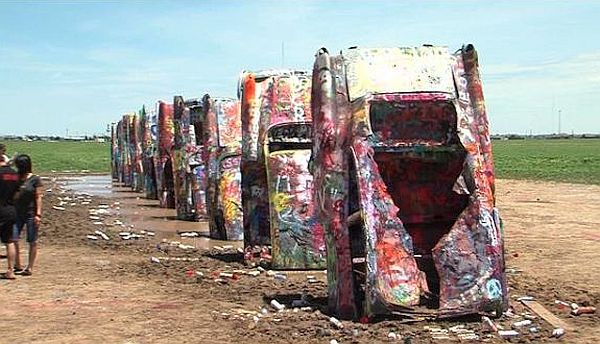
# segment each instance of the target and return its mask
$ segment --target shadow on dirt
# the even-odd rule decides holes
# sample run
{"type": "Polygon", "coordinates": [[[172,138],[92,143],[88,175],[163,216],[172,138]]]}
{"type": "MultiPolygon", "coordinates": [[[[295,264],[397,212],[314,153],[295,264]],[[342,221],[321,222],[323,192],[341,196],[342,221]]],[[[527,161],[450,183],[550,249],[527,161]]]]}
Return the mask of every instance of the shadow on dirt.
{"type": "Polygon", "coordinates": [[[202,255],[202,256],[221,261],[227,263],[238,263],[242,264],[244,261],[244,257],[242,253],[236,252],[208,252],[203,254],[202,255]]]}

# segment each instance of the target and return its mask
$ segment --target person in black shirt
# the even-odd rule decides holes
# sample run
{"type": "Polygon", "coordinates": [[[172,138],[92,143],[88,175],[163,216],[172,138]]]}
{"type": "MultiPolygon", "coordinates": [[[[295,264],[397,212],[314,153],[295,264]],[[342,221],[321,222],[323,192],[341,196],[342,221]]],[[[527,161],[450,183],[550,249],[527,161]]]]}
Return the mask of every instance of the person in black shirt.
{"type": "Polygon", "coordinates": [[[15,271],[19,271],[23,276],[28,276],[32,275],[34,265],[37,255],[38,248],[37,245],[38,231],[42,214],[42,193],[41,189],[42,185],[41,179],[39,176],[32,174],[32,166],[30,157],[24,154],[16,156],[14,163],[17,168],[21,184],[15,198],[15,204],[17,213],[16,225],[14,227],[13,238],[15,242],[16,255],[15,256],[15,271]],[[24,227],[27,227],[27,241],[29,244],[29,259],[27,267],[21,271],[21,266],[19,250],[19,242],[21,233],[24,227]]]}
{"type": "Polygon", "coordinates": [[[7,272],[0,278],[9,279],[15,279],[13,268],[13,260],[15,259],[16,253],[13,235],[13,229],[16,219],[16,209],[13,202],[14,195],[18,189],[19,183],[19,175],[7,165],[6,156],[0,153],[0,241],[6,245],[7,255],[7,272]]]}

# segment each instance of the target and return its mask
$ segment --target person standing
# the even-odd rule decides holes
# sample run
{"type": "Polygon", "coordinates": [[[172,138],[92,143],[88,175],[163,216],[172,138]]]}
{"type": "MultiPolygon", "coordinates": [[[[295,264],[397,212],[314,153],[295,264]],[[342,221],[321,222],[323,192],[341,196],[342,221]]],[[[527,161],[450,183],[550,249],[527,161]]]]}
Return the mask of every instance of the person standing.
{"type": "Polygon", "coordinates": [[[31,276],[32,274],[38,250],[37,242],[39,227],[42,215],[42,182],[40,177],[32,173],[32,165],[30,157],[24,154],[16,156],[14,161],[19,177],[21,184],[15,196],[15,204],[17,212],[16,224],[14,227],[13,238],[15,241],[15,270],[26,276],[31,276]],[[27,267],[21,271],[21,265],[19,249],[19,242],[21,233],[26,226],[27,230],[27,241],[29,244],[29,258],[27,267]]]}
{"type": "Polygon", "coordinates": [[[13,235],[13,228],[17,218],[16,209],[13,199],[19,185],[19,176],[14,170],[7,165],[8,161],[6,156],[3,152],[0,156],[0,241],[6,246],[7,254],[7,272],[0,277],[4,279],[15,279],[13,268],[13,262],[16,256],[16,252],[13,235]]]}

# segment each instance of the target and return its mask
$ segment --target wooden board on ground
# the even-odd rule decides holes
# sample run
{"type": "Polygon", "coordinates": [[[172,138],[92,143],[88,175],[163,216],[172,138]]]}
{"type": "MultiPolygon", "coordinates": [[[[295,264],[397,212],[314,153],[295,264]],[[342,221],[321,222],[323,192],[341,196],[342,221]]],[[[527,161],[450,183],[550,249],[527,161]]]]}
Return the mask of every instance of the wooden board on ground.
{"type": "Polygon", "coordinates": [[[538,302],[533,300],[522,300],[521,302],[528,308],[550,324],[555,328],[562,328],[566,330],[572,330],[573,328],[566,322],[555,315],[538,302]]]}

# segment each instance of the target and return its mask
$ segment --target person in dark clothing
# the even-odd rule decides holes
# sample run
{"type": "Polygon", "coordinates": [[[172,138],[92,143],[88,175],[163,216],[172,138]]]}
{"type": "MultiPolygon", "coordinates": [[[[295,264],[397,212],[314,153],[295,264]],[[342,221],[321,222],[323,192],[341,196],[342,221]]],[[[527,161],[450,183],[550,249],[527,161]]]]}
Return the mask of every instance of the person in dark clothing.
{"type": "Polygon", "coordinates": [[[13,261],[16,256],[16,252],[13,235],[13,228],[16,221],[16,207],[14,206],[13,199],[19,185],[19,176],[14,170],[7,165],[6,156],[0,153],[0,241],[6,245],[7,255],[7,272],[0,278],[9,279],[15,279],[13,268],[13,261]]]}
{"type": "Polygon", "coordinates": [[[38,232],[42,214],[42,182],[39,176],[32,174],[32,166],[30,157],[24,154],[16,156],[14,163],[17,169],[21,184],[15,196],[15,205],[17,212],[16,224],[14,227],[13,237],[16,251],[15,258],[15,270],[25,276],[32,275],[38,249],[37,244],[38,232]],[[21,233],[25,226],[27,229],[27,241],[29,244],[29,258],[27,267],[22,271],[19,250],[19,242],[21,233]]]}

